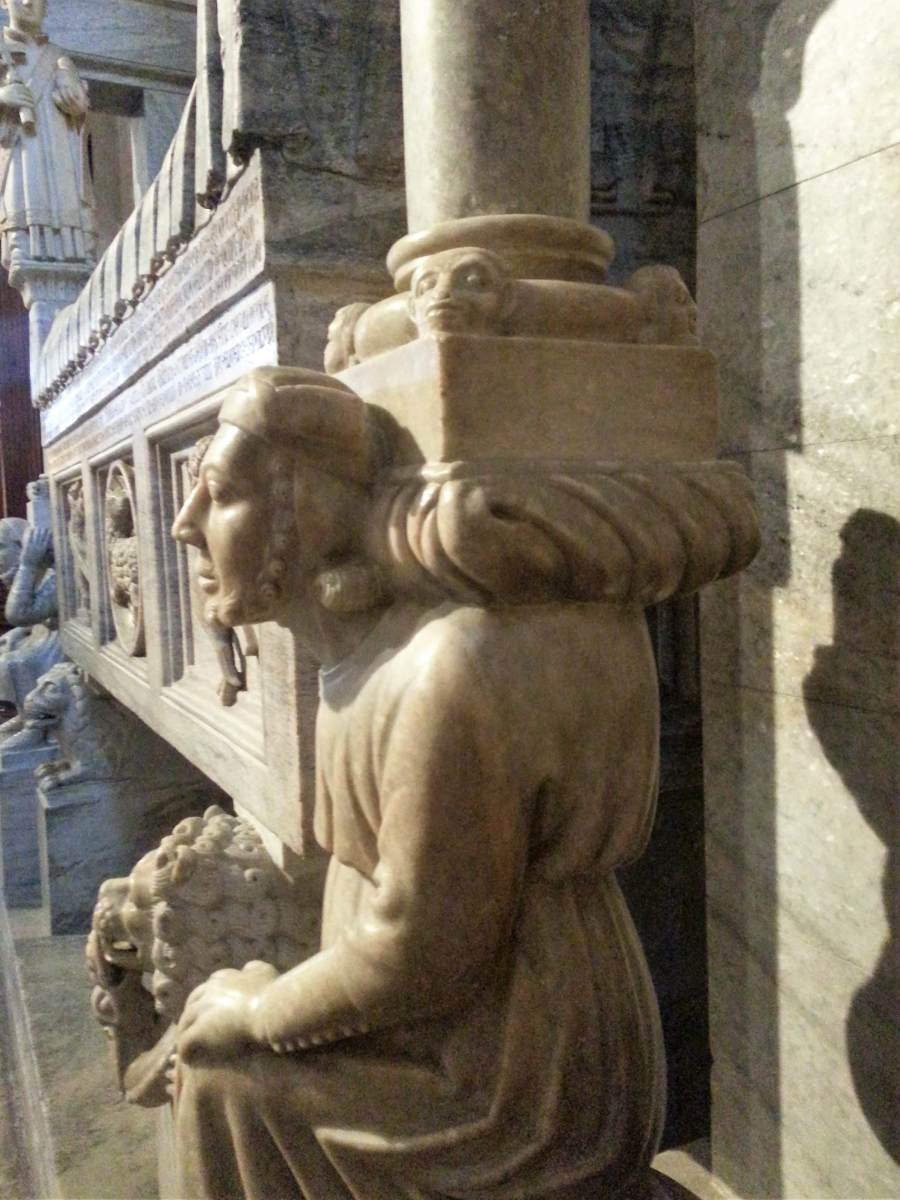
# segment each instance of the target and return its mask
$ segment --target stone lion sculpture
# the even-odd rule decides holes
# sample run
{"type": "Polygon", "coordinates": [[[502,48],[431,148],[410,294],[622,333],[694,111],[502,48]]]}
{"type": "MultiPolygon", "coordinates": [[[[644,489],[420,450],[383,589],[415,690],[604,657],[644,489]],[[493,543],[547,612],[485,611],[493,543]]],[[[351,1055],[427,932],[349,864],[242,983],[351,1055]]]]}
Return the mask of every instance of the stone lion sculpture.
{"type": "Polygon", "coordinates": [[[26,728],[47,734],[54,733],[59,743],[61,756],[58,760],[40,765],[36,772],[45,790],[80,782],[86,779],[101,780],[129,774],[132,736],[127,721],[109,696],[93,683],[75,663],[63,662],[50,668],[26,697],[23,712],[26,728]]]}
{"type": "Polygon", "coordinates": [[[297,900],[293,886],[274,864],[253,827],[213,805],[201,817],[186,818],[136,865],[129,877],[106,880],[99,891],[87,952],[94,1013],[113,1039],[121,1087],[130,1101],[149,1107],[165,1103],[175,1045],[174,1032],[189,994],[215,971],[263,959],[285,971],[303,958],[297,900]],[[142,982],[144,975],[152,978],[149,992],[142,982]]]}

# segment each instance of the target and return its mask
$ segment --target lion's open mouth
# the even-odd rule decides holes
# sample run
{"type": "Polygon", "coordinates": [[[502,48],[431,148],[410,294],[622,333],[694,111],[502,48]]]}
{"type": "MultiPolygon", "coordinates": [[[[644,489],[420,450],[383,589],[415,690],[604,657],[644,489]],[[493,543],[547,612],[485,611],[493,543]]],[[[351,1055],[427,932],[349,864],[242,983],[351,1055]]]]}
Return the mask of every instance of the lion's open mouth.
{"type": "Polygon", "coordinates": [[[59,723],[59,715],[39,710],[33,709],[28,706],[27,699],[24,708],[24,714],[29,724],[44,727],[51,727],[59,723]]]}

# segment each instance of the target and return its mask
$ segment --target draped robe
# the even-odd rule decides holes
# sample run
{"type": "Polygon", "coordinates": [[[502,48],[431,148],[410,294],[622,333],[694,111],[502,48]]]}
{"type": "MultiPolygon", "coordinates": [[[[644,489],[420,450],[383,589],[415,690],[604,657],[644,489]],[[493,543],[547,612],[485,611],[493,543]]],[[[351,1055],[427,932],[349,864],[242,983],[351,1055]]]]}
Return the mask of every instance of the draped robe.
{"type": "Polygon", "coordinates": [[[657,1144],[665,1100],[658,1010],[641,949],[613,871],[642,851],[652,822],[656,793],[658,706],[655,671],[643,614],[635,605],[553,604],[484,609],[448,603],[429,611],[398,603],[348,659],[322,676],[317,735],[317,838],[333,856],[326,885],[322,951],[274,983],[294,996],[293,1053],[256,1048],[223,1060],[205,1056],[177,1068],[175,1117],[183,1196],[262,1200],[511,1200],[614,1196],[649,1165],[657,1144]]]}
{"type": "Polygon", "coordinates": [[[95,235],[90,188],[84,170],[80,119],[65,115],[57,106],[54,95],[62,74],[83,88],[71,63],[60,49],[42,37],[27,37],[7,28],[0,34],[0,55],[17,80],[28,85],[34,98],[35,131],[27,132],[21,125],[18,111],[0,104],[0,237],[3,262],[8,263],[14,250],[23,258],[39,261],[92,260],[95,249],[95,235]],[[24,63],[13,63],[13,56],[24,56],[24,63]]]}

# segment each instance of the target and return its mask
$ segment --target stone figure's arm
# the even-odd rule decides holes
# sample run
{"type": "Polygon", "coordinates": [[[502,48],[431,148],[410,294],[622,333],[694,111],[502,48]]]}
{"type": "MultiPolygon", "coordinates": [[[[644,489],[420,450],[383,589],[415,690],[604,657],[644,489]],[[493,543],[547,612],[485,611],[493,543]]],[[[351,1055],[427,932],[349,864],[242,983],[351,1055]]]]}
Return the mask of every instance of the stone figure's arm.
{"type": "Polygon", "coordinates": [[[18,124],[17,111],[21,108],[31,108],[34,103],[33,96],[28,86],[19,79],[0,87],[0,113],[4,118],[15,117],[18,124]]]}
{"type": "Polygon", "coordinates": [[[53,99],[57,108],[67,116],[78,119],[84,116],[89,107],[88,91],[71,59],[66,56],[58,58],[53,99]]]}
{"type": "Polygon", "coordinates": [[[29,531],[24,543],[20,564],[7,598],[5,613],[7,622],[12,625],[33,625],[55,617],[57,613],[57,603],[55,573],[50,569],[38,585],[38,577],[46,564],[51,544],[50,530],[34,528],[29,531]]]}
{"type": "Polygon", "coordinates": [[[382,819],[373,889],[361,912],[334,945],[269,984],[259,995],[254,1024],[260,1039],[279,1049],[304,1048],[366,1031],[441,1014],[472,997],[512,928],[528,843],[526,795],[504,760],[509,731],[501,719],[499,703],[487,695],[471,668],[459,660],[448,669],[425,669],[425,678],[412,681],[389,731],[379,789],[382,819]]]}

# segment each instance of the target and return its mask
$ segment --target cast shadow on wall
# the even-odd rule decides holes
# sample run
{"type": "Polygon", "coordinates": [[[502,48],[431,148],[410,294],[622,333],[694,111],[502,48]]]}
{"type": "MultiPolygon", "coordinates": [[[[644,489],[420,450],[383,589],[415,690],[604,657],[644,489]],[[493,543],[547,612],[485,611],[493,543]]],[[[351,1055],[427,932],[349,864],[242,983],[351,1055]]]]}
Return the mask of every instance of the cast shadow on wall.
{"type": "Polygon", "coordinates": [[[723,4],[721,0],[696,0],[694,11],[701,48],[706,30],[706,60],[697,60],[700,91],[698,136],[702,148],[698,186],[702,338],[721,357],[722,453],[743,463],[759,497],[763,541],[759,556],[739,583],[727,585],[715,615],[716,646],[706,648],[723,669],[713,708],[707,707],[708,738],[720,740],[706,751],[718,779],[713,809],[707,799],[708,882],[714,1049],[721,1092],[712,1126],[724,1180],[738,1195],[783,1196],[781,1019],[776,736],[776,650],[773,607],[775,595],[790,587],[793,575],[791,467],[805,451],[800,217],[790,115],[801,97],[808,40],[835,0],[768,0],[723,4]],[[710,162],[728,173],[725,179],[708,178],[710,162]]]}
{"type": "Polygon", "coordinates": [[[832,569],[834,620],[833,643],[816,649],[813,667],[803,683],[808,718],[830,763],[854,799],[865,820],[887,849],[882,891],[889,933],[873,975],[855,994],[846,1019],[847,1052],[857,1098],[869,1124],[888,1154],[900,1163],[900,1116],[895,1102],[896,1082],[900,1075],[900,1033],[895,1018],[900,981],[900,857],[898,853],[898,758],[900,713],[884,711],[893,702],[896,709],[898,648],[900,639],[900,523],[885,513],[861,508],[846,523],[841,532],[842,549],[832,569]]]}

